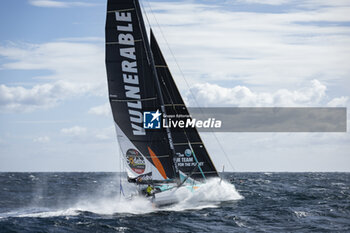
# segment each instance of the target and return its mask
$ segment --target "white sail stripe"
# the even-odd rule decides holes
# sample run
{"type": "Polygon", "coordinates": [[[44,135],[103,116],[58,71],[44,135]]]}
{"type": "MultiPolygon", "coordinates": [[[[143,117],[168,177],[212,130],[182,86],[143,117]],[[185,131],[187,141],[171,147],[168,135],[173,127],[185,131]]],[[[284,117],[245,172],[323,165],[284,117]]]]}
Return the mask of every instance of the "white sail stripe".
{"type": "Polygon", "coordinates": [[[159,155],[155,156],[144,156],[147,158],[165,158],[170,156],[168,155],[164,155],[158,156],[159,155]]]}
{"type": "Polygon", "coordinates": [[[135,8],[128,8],[130,9],[126,9],[114,10],[107,11],[107,13],[113,13],[117,12],[130,11],[135,10],[135,8]]]}
{"type": "MultiPolygon", "coordinates": [[[[134,101],[136,100],[128,99],[112,99],[109,101],[116,102],[125,102],[134,101]]],[[[158,99],[155,97],[150,97],[152,98],[137,99],[137,101],[146,101],[158,99]]]]}
{"type": "Polygon", "coordinates": [[[167,106],[165,107],[170,106],[185,106],[185,104],[164,104],[164,106],[167,106]]]}
{"type": "Polygon", "coordinates": [[[184,143],[174,143],[174,146],[181,145],[188,145],[188,143],[193,144],[200,145],[198,144],[203,144],[203,142],[186,142],[184,143]]]}

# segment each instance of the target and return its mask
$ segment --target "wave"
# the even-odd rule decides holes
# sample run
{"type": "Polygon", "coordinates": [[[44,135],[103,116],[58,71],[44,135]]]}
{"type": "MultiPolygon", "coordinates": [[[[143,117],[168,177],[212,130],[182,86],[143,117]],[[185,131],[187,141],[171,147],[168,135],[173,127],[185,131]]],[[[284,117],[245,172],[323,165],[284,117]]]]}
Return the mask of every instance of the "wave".
{"type": "MultiPolygon", "coordinates": [[[[1,213],[0,218],[13,217],[37,217],[42,218],[64,216],[74,216],[78,215],[82,212],[91,212],[100,215],[111,215],[120,213],[129,214],[146,214],[161,211],[183,211],[191,209],[216,208],[221,202],[228,201],[235,201],[243,198],[237,191],[234,185],[222,180],[216,179],[212,179],[199,187],[196,191],[192,192],[184,186],[175,191],[186,197],[176,204],[165,208],[160,208],[154,207],[148,199],[138,196],[131,200],[119,195],[115,195],[114,197],[86,196],[68,208],[57,208],[51,209],[47,208],[31,207],[26,209],[22,209],[15,212],[1,213]],[[182,193],[186,191],[186,196],[182,193]]],[[[126,184],[124,188],[125,190],[130,192],[136,187],[130,184],[126,184]]],[[[103,187],[101,187],[101,191],[103,191],[103,187]]]]}

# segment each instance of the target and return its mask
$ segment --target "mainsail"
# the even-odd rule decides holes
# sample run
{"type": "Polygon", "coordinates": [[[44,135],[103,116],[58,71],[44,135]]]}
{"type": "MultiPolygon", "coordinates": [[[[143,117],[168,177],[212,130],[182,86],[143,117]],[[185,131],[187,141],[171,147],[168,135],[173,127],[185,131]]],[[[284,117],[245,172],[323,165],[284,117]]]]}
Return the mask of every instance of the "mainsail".
{"type": "Polygon", "coordinates": [[[219,176],[202,142],[196,129],[174,129],[164,128],[148,130],[143,128],[143,113],[147,111],[154,111],[159,110],[164,114],[177,113],[188,114],[187,109],[176,86],[153,34],[151,32],[151,47],[148,40],[138,0],[108,0],[107,9],[106,32],[106,65],[108,82],[109,96],[118,139],[127,169],[128,177],[132,179],[164,180],[171,181],[179,178],[179,173],[189,175],[193,178],[200,179],[204,177],[219,176]]]}
{"type": "Polygon", "coordinates": [[[148,44],[147,38],[144,31],[143,21],[140,9],[137,1],[127,0],[109,0],[107,7],[106,34],[106,65],[108,81],[109,97],[118,138],[119,143],[127,166],[128,178],[134,178],[139,177],[157,180],[171,179],[175,177],[171,155],[169,153],[169,143],[164,129],[149,131],[145,131],[143,127],[143,112],[152,109],[160,109],[159,97],[157,94],[155,82],[146,49],[148,44]]]}

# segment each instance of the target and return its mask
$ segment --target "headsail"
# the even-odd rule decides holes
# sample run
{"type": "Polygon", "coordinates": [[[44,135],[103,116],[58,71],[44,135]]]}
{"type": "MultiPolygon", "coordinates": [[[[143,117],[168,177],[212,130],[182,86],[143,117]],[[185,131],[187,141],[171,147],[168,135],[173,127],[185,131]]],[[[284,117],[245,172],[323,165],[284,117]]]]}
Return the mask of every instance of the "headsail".
{"type": "MultiPolygon", "coordinates": [[[[211,177],[217,177],[218,175],[217,171],[198,133],[196,128],[181,128],[177,129],[171,129],[175,149],[177,157],[177,166],[180,171],[188,175],[192,174],[191,178],[202,179],[204,175],[206,178],[211,177]],[[194,168],[198,165],[198,169],[194,168]]],[[[185,115],[190,115],[171,74],[164,58],[152,31],[151,32],[151,48],[157,71],[159,80],[161,84],[162,94],[163,95],[166,108],[166,113],[169,115],[174,115],[178,114],[185,115]]]]}
{"type": "Polygon", "coordinates": [[[108,0],[106,26],[106,65],[108,81],[109,97],[116,129],[120,146],[126,163],[129,178],[143,177],[149,179],[158,180],[171,179],[175,177],[175,172],[172,165],[173,165],[166,133],[164,129],[144,131],[143,126],[143,112],[152,109],[160,109],[159,95],[157,93],[155,80],[147,53],[149,46],[138,1],[130,0],[108,0]]]}

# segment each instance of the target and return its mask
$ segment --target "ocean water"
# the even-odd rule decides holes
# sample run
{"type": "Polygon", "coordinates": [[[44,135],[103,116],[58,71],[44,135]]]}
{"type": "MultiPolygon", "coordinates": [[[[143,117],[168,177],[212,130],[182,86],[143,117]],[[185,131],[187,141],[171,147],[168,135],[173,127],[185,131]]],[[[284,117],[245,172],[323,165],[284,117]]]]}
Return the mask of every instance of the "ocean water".
{"type": "MultiPolygon", "coordinates": [[[[195,193],[174,206],[158,209],[154,208],[148,201],[141,198],[130,201],[126,200],[120,192],[120,174],[116,173],[0,173],[0,232],[350,232],[350,173],[223,173],[224,181],[212,180],[195,193]]],[[[125,194],[130,194],[134,187],[122,180],[125,194]]]]}

